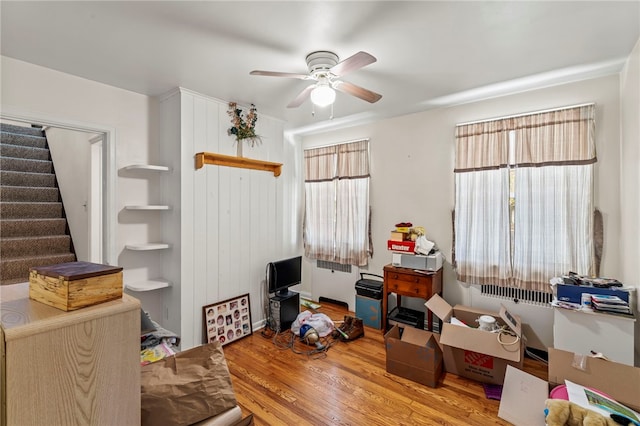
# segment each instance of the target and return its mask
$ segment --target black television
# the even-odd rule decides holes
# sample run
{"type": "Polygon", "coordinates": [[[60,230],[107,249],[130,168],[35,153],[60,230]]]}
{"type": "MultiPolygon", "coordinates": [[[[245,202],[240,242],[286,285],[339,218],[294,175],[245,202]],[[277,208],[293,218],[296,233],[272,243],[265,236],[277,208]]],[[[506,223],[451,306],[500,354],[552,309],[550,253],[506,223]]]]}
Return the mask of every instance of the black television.
{"type": "Polygon", "coordinates": [[[299,256],[268,263],[268,277],[267,275],[268,289],[268,293],[275,293],[278,295],[287,295],[289,287],[294,286],[301,283],[302,256],[299,256]]]}

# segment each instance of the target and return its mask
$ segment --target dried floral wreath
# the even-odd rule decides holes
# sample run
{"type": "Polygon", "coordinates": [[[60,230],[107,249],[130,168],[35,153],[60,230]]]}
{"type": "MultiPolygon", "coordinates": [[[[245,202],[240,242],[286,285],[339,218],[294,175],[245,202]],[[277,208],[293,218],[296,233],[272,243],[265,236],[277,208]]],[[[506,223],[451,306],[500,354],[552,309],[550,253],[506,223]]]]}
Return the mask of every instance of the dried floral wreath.
{"type": "Polygon", "coordinates": [[[258,119],[257,110],[254,104],[251,104],[248,113],[244,115],[242,109],[238,108],[237,103],[233,102],[229,102],[228,114],[231,118],[233,126],[228,129],[228,134],[236,137],[236,141],[248,140],[252,147],[262,142],[261,137],[255,133],[255,125],[258,119]]]}

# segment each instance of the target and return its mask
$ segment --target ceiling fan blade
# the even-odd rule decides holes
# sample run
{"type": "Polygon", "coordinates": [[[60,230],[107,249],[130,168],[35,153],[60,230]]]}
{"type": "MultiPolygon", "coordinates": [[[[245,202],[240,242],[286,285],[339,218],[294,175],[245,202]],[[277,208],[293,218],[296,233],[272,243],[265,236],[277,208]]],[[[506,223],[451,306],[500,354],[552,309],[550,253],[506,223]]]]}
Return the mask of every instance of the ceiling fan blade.
{"type": "Polygon", "coordinates": [[[335,89],[340,91],[357,97],[371,103],[375,103],[382,98],[382,95],[369,90],[363,88],[351,83],[347,82],[340,81],[336,81],[333,85],[335,89]]]}
{"type": "Polygon", "coordinates": [[[307,79],[310,77],[306,74],[292,73],[280,72],[256,70],[250,72],[250,75],[259,75],[264,76],[281,77],[301,79],[307,79]]]}
{"type": "Polygon", "coordinates": [[[368,53],[363,51],[357,53],[333,66],[330,70],[331,73],[338,77],[343,76],[347,74],[377,61],[377,59],[368,53]]]}
{"type": "Polygon", "coordinates": [[[298,96],[287,105],[287,108],[295,108],[300,106],[303,102],[307,100],[310,96],[311,91],[315,88],[315,84],[310,84],[312,85],[307,86],[298,96]]]}

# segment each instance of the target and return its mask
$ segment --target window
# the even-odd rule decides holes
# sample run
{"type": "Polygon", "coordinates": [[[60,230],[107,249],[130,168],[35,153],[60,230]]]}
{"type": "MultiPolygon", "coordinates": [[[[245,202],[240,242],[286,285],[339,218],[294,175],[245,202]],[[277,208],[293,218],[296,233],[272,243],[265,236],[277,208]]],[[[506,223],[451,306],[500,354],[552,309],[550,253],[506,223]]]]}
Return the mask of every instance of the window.
{"type": "Polygon", "coordinates": [[[369,159],[368,140],[354,142],[308,150],[304,150],[305,164],[305,201],[304,240],[305,254],[308,258],[359,266],[367,265],[371,249],[369,234],[369,159]]]}
{"type": "Polygon", "coordinates": [[[593,275],[595,271],[593,232],[593,168],[596,161],[594,136],[595,132],[594,105],[586,105],[547,112],[456,126],[455,211],[455,261],[458,280],[470,284],[493,285],[548,292],[550,278],[572,271],[586,275],[593,275]]]}

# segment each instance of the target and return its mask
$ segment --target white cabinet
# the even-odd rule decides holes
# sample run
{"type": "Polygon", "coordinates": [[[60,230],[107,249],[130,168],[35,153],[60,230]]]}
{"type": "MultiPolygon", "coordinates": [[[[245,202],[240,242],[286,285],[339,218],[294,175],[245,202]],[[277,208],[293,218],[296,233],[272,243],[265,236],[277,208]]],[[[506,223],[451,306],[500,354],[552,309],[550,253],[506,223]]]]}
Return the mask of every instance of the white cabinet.
{"type": "Polygon", "coordinates": [[[631,317],[595,312],[570,310],[556,307],[554,311],[554,348],[572,352],[579,354],[589,355],[592,351],[596,353],[601,353],[611,360],[617,362],[634,366],[634,333],[635,319],[631,317]]]}
{"type": "Polygon", "coordinates": [[[140,425],[140,301],[126,294],[122,298],[67,312],[28,298],[29,283],[0,286],[0,385],[0,425],[13,425],[47,426],[56,425],[140,425]]]}
{"type": "MultiPolygon", "coordinates": [[[[157,278],[132,282],[125,281],[124,285],[128,289],[134,291],[146,291],[155,290],[171,286],[171,281],[161,277],[157,278]]],[[[126,244],[124,249],[132,251],[149,251],[164,250],[170,248],[169,244],[162,242],[142,242],[140,243],[126,244]]],[[[144,174],[150,172],[169,172],[170,168],[166,166],[143,164],[134,164],[125,167],[122,169],[128,172],[144,174]]],[[[166,205],[145,204],[143,205],[125,205],[125,210],[137,212],[144,214],[147,212],[159,212],[171,210],[171,206],[166,205]]]]}

